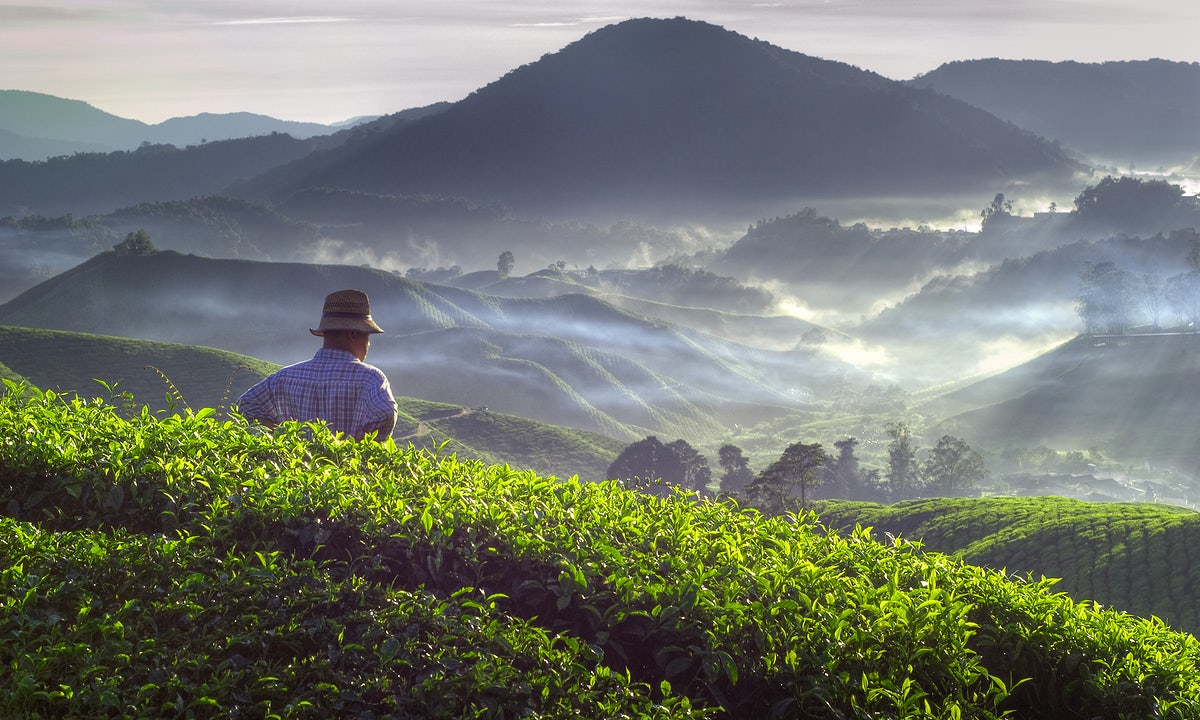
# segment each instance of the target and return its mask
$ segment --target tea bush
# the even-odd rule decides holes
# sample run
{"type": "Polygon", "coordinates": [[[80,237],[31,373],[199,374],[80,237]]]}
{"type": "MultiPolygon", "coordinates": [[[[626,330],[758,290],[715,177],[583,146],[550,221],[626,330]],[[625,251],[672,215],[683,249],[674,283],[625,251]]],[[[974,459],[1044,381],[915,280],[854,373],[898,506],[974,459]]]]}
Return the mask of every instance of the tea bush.
{"type": "Polygon", "coordinates": [[[71,399],[10,384],[0,403],[0,509],[4,509],[0,670],[15,679],[0,705],[4,716],[480,717],[1083,718],[1198,717],[1197,640],[1152,621],[1076,603],[1046,582],[1005,576],[900,542],[879,544],[867,532],[825,533],[813,516],[778,518],[686,496],[651,497],[612,484],[559,480],[387,443],[354,443],[317,426],[288,423],[271,433],[203,411],[160,418],[150,412],[123,418],[102,402],[71,399]]]}

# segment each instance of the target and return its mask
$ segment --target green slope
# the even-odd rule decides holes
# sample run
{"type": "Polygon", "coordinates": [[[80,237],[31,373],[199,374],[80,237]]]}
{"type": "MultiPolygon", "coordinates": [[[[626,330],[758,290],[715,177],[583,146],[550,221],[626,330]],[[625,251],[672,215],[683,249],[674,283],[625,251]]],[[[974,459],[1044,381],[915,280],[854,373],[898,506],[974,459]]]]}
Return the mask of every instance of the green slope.
{"type": "Polygon", "coordinates": [[[921,542],[927,550],[950,554],[963,561],[1023,575],[1030,573],[1062,580],[1056,587],[1079,600],[1090,600],[1143,616],[1158,616],[1177,628],[1197,634],[1200,627],[1200,514],[1174,506],[1144,503],[1092,503],[1059,497],[997,498],[974,499],[935,499],[908,501],[889,506],[845,501],[825,501],[818,506],[821,520],[834,528],[872,527],[877,536],[885,533],[921,542]]]}
{"type": "Polygon", "coordinates": [[[523,417],[495,412],[485,407],[471,408],[402,397],[398,399],[400,418],[394,435],[398,443],[406,443],[494,463],[508,464],[514,468],[532,470],[545,475],[567,478],[576,475],[583,481],[599,481],[607,479],[607,469],[628,443],[601,434],[537,422],[523,417]]]}
{"type": "MultiPolygon", "coordinates": [[[[26,380],[38,388],[108,399],[115,393],[130,393],[132,402],[157,410],[169,408],[228,408],[247,387],[279,367],[273,363],[210,348],[69,332],[0,326],[0,377],[26,380]]],[[[496,412],[400,397],[396,441],[498,463],[564,477],[576,475],[587,482],[605,480],[608,467],[627,443],[608,436],[535,421],[496,412]]]]}
{"type": "Polygon", "coordinates": [[[88,397],[108,397],[113,393],[131,393],[133,401],[159,410],[172,405],[181,408],[226,407],[248,387],[278,367],[250,357],[218,349],[79,333],[6,326],[0,326],[0,363],[39,388],[76,393],[88,397]]]}
{"type": "Polygon", "coordinates": [[[933,432],[947,432],[987,448],[1048,446],[1057,449],[1085,449],[1096,447],[1129,463],[1172,463],[1190,474],[1197,466],[1197,442],[1194,428],[1200,425],[1200,404],[1193,389],[1200,383],[1200,335],[1137,335],[1118,338],[1095,339],[1081,336],[1019,367],[934,400],[922,408],[923,414],[950,417],[933,432]]]}

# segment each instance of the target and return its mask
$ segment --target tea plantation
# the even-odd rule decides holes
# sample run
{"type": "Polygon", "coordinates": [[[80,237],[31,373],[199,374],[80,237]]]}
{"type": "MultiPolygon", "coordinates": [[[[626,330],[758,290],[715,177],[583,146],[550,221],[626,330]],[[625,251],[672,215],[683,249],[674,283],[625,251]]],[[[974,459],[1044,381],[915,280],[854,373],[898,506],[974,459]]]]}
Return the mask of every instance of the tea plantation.
{"type": "Polygon", "coordinates": [[[1161,623],[1076,602],[1044,582],[1006,576],[901,542],[879,543],[866,532],[826,533],[813,516],[770,518],[726,504],[643,495],[612,484],[560,480],[410,448],[343,440],[318,427],[285,424],[272,435],[207,410],[179,415],[125,414],[99,400],[71,399],[8,382],[0,413],[0,717],[507,718],[1200,718],[1200,642],[1161,623]]]}

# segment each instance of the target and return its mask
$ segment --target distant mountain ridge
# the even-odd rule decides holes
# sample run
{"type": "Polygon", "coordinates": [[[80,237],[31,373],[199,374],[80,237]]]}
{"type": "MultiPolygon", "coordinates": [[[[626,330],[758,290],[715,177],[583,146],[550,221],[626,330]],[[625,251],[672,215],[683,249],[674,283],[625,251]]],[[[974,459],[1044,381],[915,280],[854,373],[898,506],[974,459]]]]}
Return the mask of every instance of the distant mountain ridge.
{"type": "MultiPolygon", "coordinates": [[[[299,139],[331,134],[347,126],[281,120],[263,115],[244,112],[218,114],[205,112],[194,116],[172,118],[157,124],[151,124],[110,114],[84,102],[24,90],[0,90],[0,160],[11,159],[37,160],[80,152],[106,152],[135,149],[144,142],[174,145],[180,147],[214,141],[236,139],[280,132],[299,139]]],[[[374,119],[361,117],[355,124],[374,119]]]]}
{"type": "Polygon", "coordinates": [[[339,187],[383,194],[435,193],[502,202],[521,211],[575,208],[638,207],[644,210],[679,205],[696,210],[716,201],[727,205],[791,200],[801,194],[882,192],[902,184],[910,190],[961,189],[964,184],[985,186],[1038,176],[1067,177],[1077,166],[1054,145],[958,100],[917,89],[853,67],[784,50],[702,22],[679,18],[672,20],[638,19],[605,27],[532,64],[520,67],[435,116],[294,163],[248,184],[244,191],[278,198],[308,187],[339,187]]]}
{"type": "Polygon", "coordinates": [[[1096,63],[992,59],[950,62],[909,82],[914,86],[931,89],[961,99],[1020,126],[1099,159],[1124,164],[1182,166],[1200,157],[1200,64],[1167,61],[1160,59],[1096,63]]]}

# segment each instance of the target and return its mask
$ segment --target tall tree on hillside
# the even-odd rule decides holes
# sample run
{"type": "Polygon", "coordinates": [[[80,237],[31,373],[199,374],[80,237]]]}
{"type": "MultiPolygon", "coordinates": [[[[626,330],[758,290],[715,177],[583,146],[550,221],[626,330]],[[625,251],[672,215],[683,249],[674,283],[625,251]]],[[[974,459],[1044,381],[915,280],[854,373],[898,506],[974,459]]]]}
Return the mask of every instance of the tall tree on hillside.
{"type": "Polygon", "coordinates": [[[119,254],[128,255],[149,255],[158,252],[151,240],[148,232],[144,228],[139,230],[128,233],[122,242],[113,246],[114,251],[119,254]]]}
{"type": "Polygon", "coordinates": [[[963,440],[949,435],[943,435],[930,452],[923,465],[923,469],[926,485],[935,491],[945,496],[956,496],[977,486],[989,476],[982,455],[963,440]]]}
{"type": "Polygon", "coordinates": [[[497,267],[499,274],[507,277],[511,272],[515,264],[515,259],[514,254],[510,251],[506,250],[501,253],[498,258],[497,267]]]}
{"type": "Polygon", "coordinates": [[[992,226],[998,227],[1006,220],[1011,219],[1013,207],[1011,201],[1007,200],[1003,193],[997,193],[990,204],[982,210],[980,214],[982,219],[981,230],[985,230],[992,226]]]}
{"type": "Polygon", "coordinates": [[[749,466],[749,462],[741,448],[731,444],[726,444],[718,449],[718,462],[724,472],[720,480],[720,489],[723,494],[730,495],[744,491],[745,487],[755,478],[749,466]]]}
{"type": "Polygon", "coordinates": [[[1181,186],[1157,179],[1144,180],[1140,178],[1124,176],[1119,178],[1107,176],[1096,185],[1087,188],[1076,197],[1074,215],[1078,220],[1116,232],[1147,234],[1180,227],[1188,227],[1196,222],[1196,209],[1186,198],[1181,186]]]}
{"type": "Polygon", "coordinates": [[[625,481],[630,486],[646,489],[657,487],[682,485],[685,474],[685,469],[676,452],[653,435],[628,445],[610,466],[608,470],[608,478],[625,481]]]}
{"type": "Polygon", "coordinates": [[[747,488],[747,494],[755,506],[769,514],[778,514],[788,511],[791,507],[790,499],[798,493],[802,507],[806,502],[808,489],[815,487],[819,481],[817,470],[827,461],[827,454],[819,443],[808,444],[797,442],[787,447],[781,457],[761,472],[747,488]]]}
{"type": "Polygon", "coordinates": [[[1137,281],[1131,274],[1119,268],[1112,262],[1105,261],[1097,263],[1089,263],[1080,274],[1080,288],[1076,310],[1083,320],[1085,334],[1121,334],[1129,325],[1137,299],[1137,281]]]}
{"type": "Polygon", "coordinates": [[[871,494],[864,475],[861,470],[859,461],[855,453],[859,441],[855,438],[851,437],[834,442],[834,446],[838,452],[837,456],[829,459],[823,469],[822,492],[824,497],[834,497],[852,499],[867,499],[871,494]]]}
{"type": "Polygon", "coordinates": [[[1186,272],[1167,278],[1164,288],[1164,297],[1180,325],[1190,325],[1194,334],[1197,330],[1200,320],[1200,276],[1195,272],[1186,272]]]}
{"type": "Polygon", "coordinates": [[[683,473],[680,485],[685,488],[693,489],[702,495],[707,496],[710,492],[709,487],[712,477],[712,472],[707,459],[684,439],[678,439],[666,445],[676,454],[683,468],[683,473]]]}
{"type": "Polygon", "coordinates": [[[1161,329],[1161,321],[1166,303],[1166,290],[1162,279],[1158,276],[1150,274],[1144,274],[1141,279],[1140,293],[1143,306],[1154,330],[1161,329]]]}
{"type": "Polygon", "coordinates": [[[885,425],[885,430],[891,440],[888,446],[888,457],[887,480],[889,494],[895,499],[904,499],[913,491],[917,475],[916,460],[916,448],[908,425],[903,422],[893,422],[885,425]]]}

